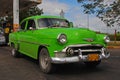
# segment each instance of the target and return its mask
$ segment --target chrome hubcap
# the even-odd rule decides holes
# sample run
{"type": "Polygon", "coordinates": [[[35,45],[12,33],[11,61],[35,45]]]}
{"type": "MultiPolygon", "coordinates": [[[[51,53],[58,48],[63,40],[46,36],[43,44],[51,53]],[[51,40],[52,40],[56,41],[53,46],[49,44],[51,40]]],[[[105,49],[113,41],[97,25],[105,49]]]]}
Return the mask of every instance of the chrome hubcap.
{"type": "Polygon", "coordinates": [[[42,53],[41,60],[40,59],[41,65],[45,70],[48,66],[49,62],[49,57],[45,54],[47,53],[42,53]]]}

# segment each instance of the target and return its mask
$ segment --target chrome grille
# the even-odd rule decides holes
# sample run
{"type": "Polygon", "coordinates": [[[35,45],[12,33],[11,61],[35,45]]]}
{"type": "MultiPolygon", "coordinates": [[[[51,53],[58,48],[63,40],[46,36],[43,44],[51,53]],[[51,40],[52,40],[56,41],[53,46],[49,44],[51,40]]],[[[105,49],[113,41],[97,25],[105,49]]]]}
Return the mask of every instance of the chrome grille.
{"type": "Polygon", "coordinates": [[[72,48],[74,50],[74,54],[71,56],[78,56],[79,54],[79,49],[81,51],[82,55],[95,54],[101,54],[101,50],[103,47],[103,46],[89,45],[90,46],[86,45],[88,46],[71,46],[67,48],[72,48]]]}

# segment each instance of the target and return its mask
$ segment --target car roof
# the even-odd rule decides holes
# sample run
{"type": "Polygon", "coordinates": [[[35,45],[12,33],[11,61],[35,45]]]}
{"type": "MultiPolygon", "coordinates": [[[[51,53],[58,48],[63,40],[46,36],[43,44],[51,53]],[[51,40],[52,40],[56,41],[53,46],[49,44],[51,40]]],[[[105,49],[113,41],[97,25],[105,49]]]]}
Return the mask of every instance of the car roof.
{"type": "Polygon", "coordinates": [[[23,19],[25,20],[20,21],[22,22],[26,20],[33,19],[46,18],[54,18],[61,19],[65,19],[66,21],[66,19],[59,16],[55,16],[47,15],[35,15],[37,16],[33,16],[23,19]]]}

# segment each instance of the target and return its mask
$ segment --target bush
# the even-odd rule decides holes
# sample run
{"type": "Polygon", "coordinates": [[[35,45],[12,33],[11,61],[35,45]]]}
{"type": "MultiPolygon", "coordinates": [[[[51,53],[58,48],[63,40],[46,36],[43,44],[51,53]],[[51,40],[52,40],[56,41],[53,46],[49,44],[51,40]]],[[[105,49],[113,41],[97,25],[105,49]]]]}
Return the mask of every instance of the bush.
{"type": "MultiPolygon", "coordinates": [[[[107,35],[109,36],[111,41],[115,41],[115,36],[116,35],[112,34],[107,35]]],[[[120,34],[117,34],[116,39],[116,41],[120,41],[120,34]]]]}
{"type": "Polygon", "coordinates": [[[112,41],[107,44],[109,46],[120,46],[120,41],[112,41]]]}

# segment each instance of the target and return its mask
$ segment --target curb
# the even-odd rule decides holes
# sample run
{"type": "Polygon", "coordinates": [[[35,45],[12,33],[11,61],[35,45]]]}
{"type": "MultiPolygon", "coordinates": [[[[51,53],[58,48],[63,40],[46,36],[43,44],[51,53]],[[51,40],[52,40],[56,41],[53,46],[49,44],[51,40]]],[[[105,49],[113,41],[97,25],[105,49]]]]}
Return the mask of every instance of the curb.
{"type": "Polygon", "coordinates": [[[120,49],[120,46],[107,46],[108,49],[120,49]]]}

